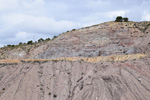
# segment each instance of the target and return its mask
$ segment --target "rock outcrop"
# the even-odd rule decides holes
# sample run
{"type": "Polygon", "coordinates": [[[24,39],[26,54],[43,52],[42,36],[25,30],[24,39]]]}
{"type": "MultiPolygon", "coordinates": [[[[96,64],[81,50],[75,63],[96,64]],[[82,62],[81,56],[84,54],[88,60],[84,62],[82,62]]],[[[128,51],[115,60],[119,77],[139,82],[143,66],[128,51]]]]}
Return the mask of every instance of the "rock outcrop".
{"type": "Polygon", "coordinates": [[[120,23],[112,22],[107,22],[109,23],[105,23],[94,26],[81,29],[69,32],[61,35],[49,44],[45,45],[48,48],[43,52],[37,54],[39,55],[35,55],[34,58],[45,58],[49,59],[50,58],[69,57],[93,57],[102,56],[126,54],[146,53],[148,53],[150,49],[150,38],[149,40],[150,33],[149,28],[150,30],[150,22],[143,22],[139,23],[133,22],[124,22],[120,23]],[[143,51],[143,47],[145,48],[143,51]]]}
{"type": "Polygon", "coordinates": [[[12,48],[1,48],[0,51],[0,100],[150,100],[150,22],[108,22],[88,27],[70,31],[66,33],[59,35],[56,39],[49,41],[37,44],[28,45],[19,47],[12,48]]]}
{"type": "Polygon", "coordinates": [[[18,47],[17,49],[9,50],[0,50],[1,55],[0,59],[29,59],[48,59],[64,57],[93,57],[102,56],[126,54],[147,53],[149,53],[150,49],[150,38],[149,40],[150,34],[150,22],[106,22],[108,23],[104,23],[88,27],[70,31],[66,33],[59,35],[56,39],[49,41],[45,43],[29,45],[28,46],[18,47]]]}

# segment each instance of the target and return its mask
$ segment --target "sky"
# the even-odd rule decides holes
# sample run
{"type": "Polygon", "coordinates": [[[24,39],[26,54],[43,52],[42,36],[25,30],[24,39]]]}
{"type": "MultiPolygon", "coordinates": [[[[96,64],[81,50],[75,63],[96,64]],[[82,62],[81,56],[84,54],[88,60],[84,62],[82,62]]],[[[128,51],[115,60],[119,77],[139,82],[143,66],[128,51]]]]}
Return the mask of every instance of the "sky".
{"type": "Polygon", "coordinates": [[[150,21],[150,0],[0,0],[0,47],[10,44],[17,44],[21,42],[26,43],[31,40],[36,41],[40,38],[46,39],[47,38],[51,38],[56,35],[56,36],[64,32],[74,29],[76,29],[101,23],[115,20],[116,16],[128,17],[130,21],[150,21]]]}

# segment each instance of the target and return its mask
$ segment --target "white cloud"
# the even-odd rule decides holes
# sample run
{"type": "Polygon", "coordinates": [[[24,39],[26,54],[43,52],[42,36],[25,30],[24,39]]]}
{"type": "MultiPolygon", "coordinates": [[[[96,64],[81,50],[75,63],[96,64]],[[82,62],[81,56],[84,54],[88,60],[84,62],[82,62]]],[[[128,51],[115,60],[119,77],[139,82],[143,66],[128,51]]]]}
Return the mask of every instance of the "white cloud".
{"type": "Polygon", "coordinates": [[[21,42],[21,39],[23,42],[27,41],[35,36],[35,39],[41,38],[52,37],[68,30],[85,26],[90,26],[88,25],[96,24],[113,20],[115,20],[116,16],[121,16],[125,17],[125,10],[126,12],[126,17],[133,21],[150,20],[150,10],[149,3],[150,5],[150,0],[121,0],[123,1],[117,0],[79,0],[81,1],[73,0],[0,0],[0,45],[21,42]]]}
{"type": "Polygon", "coordinates": [[[16,34],[16,38],[18,38],[22,39],[30,37],[30,34],[29,34],[25,32],[20,32],[16,34]]]}
{"type": "Polygon", "coordinates": [[[37,0],[30,2],[24,1],[22,2],[22,6],[25,8],[29,9],[40,8],[44,6],[45,4],[46,3],[42,0],[37,0]]]}
{"type": "Polygon", "coordinates": [[[6,44],[1,44],[0,42],[0,47],[2,47],[6,44]]]}
{"type": "Polygon", "coordinates": [[[3,20],[3,32],[1,29],[0,34],[3,37],[7,36],[7,38],[6,40],[2,41],[4,44],[12,43],[16,44],[18,40],[18,42],[25,42],[31,40],[38,40],[40,38],[46,38],[50,37],[51,38],[55,35],[57,35],[63,32],[66,32],[68,30],[72,30],[70,29],[76,28],[82,26],[78,23],[69,21],[62,20],[60,21],[56,21],[56,20],[52,18],[36,16],[20,14],[10,14],[3,16],[1,20],[3,20]],[[9,37],[6,35],[10,34],[11,37],[9,37]],[[12,31],[11,33],[9,32],[12,31]],[[5,33],[7,34],[4,34],[5,33]]]}
{"type": "Polygon", "coordinates": [[[3,10],[7,10],[17,8],[19,6],[18,1],[19,0],[0,0],[0,11],[3,10]]]}
{"type": "Polygon", "coordinates": [[[62,20],[60,21],[56,21],[55,19],[46,17],[34,16],[29,15],[17,14],[9,14],[11,15],[7,15],[3,16],[2,21],[3,19],[4,24],[9,25],[11,25],[13,27],[18,27],[27,31],[29,30],[27,29],[31,30],[33,29],[34,31],[45,32],[43,31],[47,32],[50,32],[59,33],[63,31],[63,30],[67,30],[73,28],[77,26],[79,26],[79,24],[74,22],[62,20]]]}
{"type": "Polygon", "coordinates": [[[127,11],[113,11],[105,13],[105,16],[107,16],[111,19],[118,16],[125,16],[125,15],[127,11]]]}
{"type": "Polygon", "coordinates": [[[94,8],[99,8],[101,6],[107,6],[111,3],[108,1],[96,0],[97,1],[94,0],[92,1],[90,1],[88,5],[89,7],[94,8]]]}
{"type": "Polygon", "coordinates": [[[142,20],[147,21],[149,20],[150,22],[150,10],[149,13],[145,11],[144,12],[144,13],[142,17],[142,20]]]}
{"type": "Polygon", "coordinates": [[[20,42],[27,43],[27,41],[33,40],[31,41],[36,41],[41,38],[45,39],[49,37],[50,39],[52,36],[40,33],[39,34],[35,33],[31,33],[22,31],[23,32],[20,32],[16,33],[14,37],[6,38],[8,39],[4,40],[2,44],[0,44],[0,46],[6,44],[4,45],[13,44],[18,44],[20,42]]]}
{"type": "Polygon", "coordinates": [[[10,38],[9,41],[11,40],[12,41],[16,43],[19,41],[22,42],[26,42],[30,40],[36,41],[40,38],[46,38],[50,36],[46,35],[43,36],[43,34],[32,33],[22,32],[18,32],[15,36],[14,38],[10,38]]]}

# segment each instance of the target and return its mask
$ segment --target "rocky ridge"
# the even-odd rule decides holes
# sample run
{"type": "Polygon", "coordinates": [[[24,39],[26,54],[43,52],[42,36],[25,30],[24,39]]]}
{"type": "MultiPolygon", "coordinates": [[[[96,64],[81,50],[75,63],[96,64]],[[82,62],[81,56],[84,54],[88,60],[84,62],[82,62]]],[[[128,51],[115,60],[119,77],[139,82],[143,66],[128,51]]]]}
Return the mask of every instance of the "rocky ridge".
{"type": "Polygon", "coordinates": [[[70,31],[66,33],[60,35],[55,39],[39,45],[31,45],[24,47],[19,47],[15,49],[11,50],[5,50],[1,47],[0,54],[1,54],[0,59],[0,100],[67,100],[150,100],[150,38],[150,22],[108,22],[88,27],[70,31]]]}
{"type": "Polygon", "coordinates": [[[0,57],[2,59],[9,59],[7,58],[14,59],[40,59],[40,58],[44,59],[48,59],[64,57],[88,57],[105,56],[109,55],[126,54],[147,53],[149,52],[150,42],[149,35],[150,37],[150,22],[106,22],[108,23],[104,23],[88,27],[70,31],[66,33],[60,35],[55,39],[39,45],[30,45],[25,47],[19,48],[12,50],[5,50],[1,49],[0,54],[4,56],[0,57]]]}

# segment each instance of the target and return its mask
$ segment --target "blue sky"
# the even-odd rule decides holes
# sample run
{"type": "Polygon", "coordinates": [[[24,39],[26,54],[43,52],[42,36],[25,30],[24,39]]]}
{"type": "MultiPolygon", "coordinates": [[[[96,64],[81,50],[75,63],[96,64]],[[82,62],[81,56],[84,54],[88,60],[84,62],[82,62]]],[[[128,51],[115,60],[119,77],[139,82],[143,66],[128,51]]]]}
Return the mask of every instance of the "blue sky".
{"type": "Polygon", "coordinates": [[[55,35],[57,35],[72,29],[75,29],[100,23],[115,20],[116,16],[121,16],[125,17],[125,16],[129,18],[129,20],[136,21],[150,21],[150,0],[0,0],[0,47],[9,44],[17,44],[20,42],[26,42],[30,40],[34,40],[35,41],[39,39],[40,38],[51,38],[55,35]]]}

